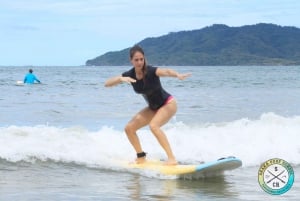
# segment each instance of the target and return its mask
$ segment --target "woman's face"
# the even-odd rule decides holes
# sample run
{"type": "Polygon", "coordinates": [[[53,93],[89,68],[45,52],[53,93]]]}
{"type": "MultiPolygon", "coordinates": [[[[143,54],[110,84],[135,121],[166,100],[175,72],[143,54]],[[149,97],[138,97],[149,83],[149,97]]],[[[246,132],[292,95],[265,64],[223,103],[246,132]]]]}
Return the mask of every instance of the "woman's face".
{"type": "Polygon", "coordinates": [[[144,65],[144,55],[140,52],[136,51],[138,52],[135,52],[131,60],[132,65],[137,69],[139,70],[143,70],[142,69],[144,65]]]}

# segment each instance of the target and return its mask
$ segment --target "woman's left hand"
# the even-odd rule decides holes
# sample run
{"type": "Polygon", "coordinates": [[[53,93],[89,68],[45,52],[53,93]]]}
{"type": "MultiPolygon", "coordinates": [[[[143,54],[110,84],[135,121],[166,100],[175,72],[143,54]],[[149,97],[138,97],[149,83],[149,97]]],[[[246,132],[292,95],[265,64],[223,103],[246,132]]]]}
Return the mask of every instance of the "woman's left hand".
{"type": "Polygon", "coordinates": [[[178,74],[177,77],[178,79],[183,80],[192,75],[190,74],[192,73],[187,73],[183,74],[178,74]]]}

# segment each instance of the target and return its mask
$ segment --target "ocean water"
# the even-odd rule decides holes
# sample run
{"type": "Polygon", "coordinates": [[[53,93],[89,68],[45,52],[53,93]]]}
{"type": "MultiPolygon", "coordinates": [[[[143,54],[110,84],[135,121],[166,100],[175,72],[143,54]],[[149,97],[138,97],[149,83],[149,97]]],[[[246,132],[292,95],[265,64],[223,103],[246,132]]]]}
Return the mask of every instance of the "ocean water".
{"type": "MultiPolygon", "coordinates": [[[[183,81],[172,78],[161,78],[164,88],[176,98],[178,105],[177,113],[164,128],[177,159],[182,162],[210,161],[225,156],[235,156],[243,160],[243,166],[220,177],[189,181],[153,174],[147,171],[133,172],[120,165],[120,161],[134,161],[135,154],[126,137],[123,128],[133,115],[146,106],[143,97],[134,93],[130,85],[122,84],[112,88],[104,88],[104,83],[107,78],[120,74],[131,67],[31,67],[43,84],[16,86],[16,80],[22,80],[29,67],[4,67],[0,68],[0,200],[175,200],[300,200],[300,144],[299,140],[300,126],[300,66],[255,66],[233,67],[229,66],[205,67],[171,67],[180,72],[191,72],[193,76],[183,81]],[[266,194],[258,184],[258,171],[261,164],[272,158],[282,158],[292,165],[295,175],[295,181],[292,188],[285,194],[278,196],[266,194]]],[[[149,158],[162,159],[166,157],[163,151],[147,127],[139,131],[141,143],[149,158]]]]}

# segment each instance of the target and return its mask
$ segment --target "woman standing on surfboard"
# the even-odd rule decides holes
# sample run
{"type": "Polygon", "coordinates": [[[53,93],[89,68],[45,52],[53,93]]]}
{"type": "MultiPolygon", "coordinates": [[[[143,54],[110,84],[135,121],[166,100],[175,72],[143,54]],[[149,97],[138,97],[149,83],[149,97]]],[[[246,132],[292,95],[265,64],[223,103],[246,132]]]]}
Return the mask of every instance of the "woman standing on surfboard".
{"type": "Polygon", "coordinates": [[[171,69],[164,69],[147,65],[143,49],[137,45],[134,45],[130,50],[130,60],[133,66],[133,68],[125,72],[121,75],[109,79],[104,83],[107,88],[125,82],[130,83],[136,93],[142,94],[148,104],[148,106],[143,109],[134,116],[125,127],[125,131],[130,142],[134,148],[137,154],[136,162],[141,163],[145,162],[146,154],[142,148],[138,137],[136,131],[144,126],[149,125],[151,131],[165,151],[168,157],[165,165],[176,165],[177,162],[173,153],[170,145],[166,136],[160,127],[167,123],[176,112],[177,108],[176,102],[172,95],[171,95],[162,88],[159,77],[174,77],[183,80],[188,77],[191,73],[181,74],[171,69]]]}

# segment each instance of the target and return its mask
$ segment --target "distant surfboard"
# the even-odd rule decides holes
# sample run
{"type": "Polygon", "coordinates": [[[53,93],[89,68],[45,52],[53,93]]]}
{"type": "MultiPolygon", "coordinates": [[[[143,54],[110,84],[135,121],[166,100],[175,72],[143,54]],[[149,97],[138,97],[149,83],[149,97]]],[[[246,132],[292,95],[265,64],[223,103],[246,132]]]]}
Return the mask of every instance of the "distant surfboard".
{"type": "Polygon", "coordinates": [[[197,164],[181,164],[173,166],[164,165],[163,161],[148,161],[144,163],[140,164],[132,163],[134,164],[127,164],[128,168],[136,169],[147,170],[153,171],[163,175],[174,175],[184,179],[195,179],[208,177],[212,177],[222,175],[226,171],[232,170],[242,166],[242,161],[235,157],[228,157],[226,158],[221,158],[221,159],[209,162],[197,164]]]}
{"type": "Polygon", "coordinates": [[[24,82],[22,81],[16,81],[16,84],[14,85],[20,86],[24,86],[24,82]]]}
{"type": "Polygon", "coordinates": [[[15,85],[18,86],[30,86],[38,84],[43,84],[38,82],[36,83],[37,82],[30,84],[32,83],[25,83],[22,81],[16,81],[15,85]]]}

